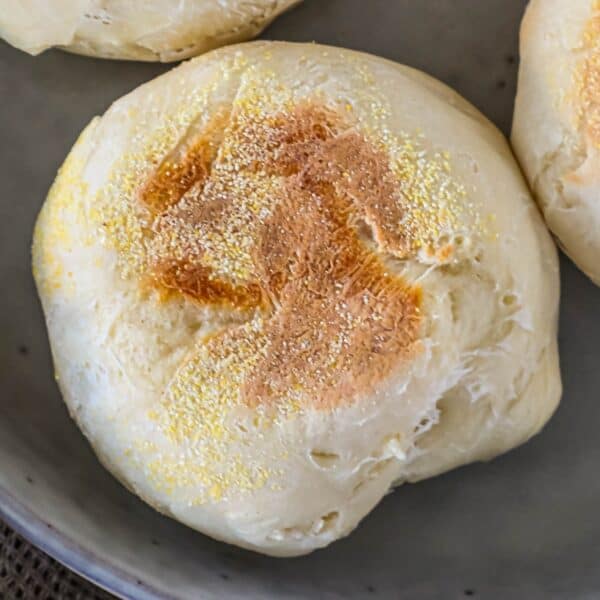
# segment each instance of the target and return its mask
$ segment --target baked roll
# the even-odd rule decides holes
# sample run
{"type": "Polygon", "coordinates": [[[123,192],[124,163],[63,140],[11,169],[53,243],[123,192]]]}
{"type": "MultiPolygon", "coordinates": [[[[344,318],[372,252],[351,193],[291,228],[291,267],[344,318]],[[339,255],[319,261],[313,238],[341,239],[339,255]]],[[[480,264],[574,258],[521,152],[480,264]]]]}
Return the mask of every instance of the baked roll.
{"type": "Polygon", "coordinates": [[[375,57],[331,47],[284,43],[253,43],[215,51],[178,67],[120,99],[85,129],[61,169],[37,222],[33,250],[34,272],[47,321],[58,381],[68,408],[107,468],[155,508],[217,539],[277,556],[299,555],[325,545],[351,531],[394,484],[422,479],[472,461],[486,460],[521,443],[538,431],[554,411],[561,392],[556,339],[559,287],[556,251],[504,138],[479,112],[444,85],[415,70],[375,57]]]}
{"type": "Polygon", "coordinates": [[[521,29],[521,62],[512,136],[514,148],[550,228],[567,254],[596,284],[600,284],[600,2],[596,0],[533,0],[528,7],[521,29]]]}
{"type": "Polygon", "coordinates": [[[169,62],[188,58],[227,44],[244,41],[255,37],[280,14],[301,0],[139,0],[3,0],[0,12],[0,36],[14,46],[35,56],[50,47],[58,47],[74,53],[103,58],[169,62]]]}

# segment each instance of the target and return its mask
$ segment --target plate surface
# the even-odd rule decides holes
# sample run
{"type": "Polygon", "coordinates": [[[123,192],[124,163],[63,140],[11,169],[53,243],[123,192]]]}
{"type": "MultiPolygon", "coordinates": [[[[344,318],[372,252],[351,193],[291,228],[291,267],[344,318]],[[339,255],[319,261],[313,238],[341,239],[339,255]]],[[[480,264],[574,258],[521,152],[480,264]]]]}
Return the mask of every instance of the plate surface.
{"type": "MultiPolygon", "coordinates": [[[[248,599],[353,598],[451,599],[473,596],[490,600],[511,598],[542,599],[588,599],[600,597],[600,389],[600,292],[564,258],[562,264],[561,352],[565,392],[561,408],[544,432],[525,446],[486,465],[474,465],[417,485],[408,485],[389,495],[350,537],[306,558],[275,560],[217,543],[156,513],[124,489],[99,465],[84,439],[70,421],[53,380],[45,328],[30,273],[29,247],[33,222],[56,171],[80,130],[93,115],[103,112],[114,99],[169,67],[94,60],[53,51],[34,59],[0,42],[0,429],[0,515],[56,558],[117,594],[135,599],[240,598],[248,599]]],[[[517,32],[525,0],[306,0],[302,6],[281,18],[265,33],[265,38],[328,43],[375,53],[424,70],[459,90],[507,133],[510,124],[517,67],[517,32]]]]}

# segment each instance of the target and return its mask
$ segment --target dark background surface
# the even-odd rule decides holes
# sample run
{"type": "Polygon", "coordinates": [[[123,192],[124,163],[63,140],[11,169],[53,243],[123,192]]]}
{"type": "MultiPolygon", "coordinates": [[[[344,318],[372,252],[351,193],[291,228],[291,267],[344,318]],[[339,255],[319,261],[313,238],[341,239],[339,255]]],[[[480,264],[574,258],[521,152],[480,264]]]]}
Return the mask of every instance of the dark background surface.
{"type": "Polygon", "coordinates": [[[32,545],[0,520],[0,597],[4,600],[114,600],[113,596],[97,587],[92,583],[80,577],[32,545]]]}
{"type": "MultiPolygon", "coordinates": [[[[473,465],[420,484],[405,486],[385,499],[351,536],[307,557],[283,560],[271,559],[217,543],[159,515],[123,489],[100,465],[68,416],[53,381],[45,330],[30,273],[29,246],[34,219],[57,169],[83,126],[117,97],[170,67],[161,65],[94,60],[53,51],[34,59],[0,42],[0,508],[2,515],[30,538],[63,561],[120,594],[136,598],[356,598],[449,599],[470,596],[487,599],[590,599],[600,597],[600,391],[600,292],[566,260],[562,261],[563,291],[560,338],[565,394],[560,409],[540,437],[487,465],[473,465]]],[[[303,5],[279,19],[264,38],[328,43],[368,51],[424,70],[456,88],[507,133],[511,118],[517,68],[517,31],[525,0],[307,0],[303,5]]]]}

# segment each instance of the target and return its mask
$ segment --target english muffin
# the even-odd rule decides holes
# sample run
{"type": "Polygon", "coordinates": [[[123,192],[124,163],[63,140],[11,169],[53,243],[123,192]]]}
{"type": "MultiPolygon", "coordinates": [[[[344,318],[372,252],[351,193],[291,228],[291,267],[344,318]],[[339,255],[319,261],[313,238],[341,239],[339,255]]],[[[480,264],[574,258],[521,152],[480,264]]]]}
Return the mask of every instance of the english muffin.
{"type": "Polygon", "coordinates": [[[215,538],[276,556],[305,554],[349,533],[395,484],[420,480],[472,461],[487,460],[519,444],[540,430],[557,406],[561,390],[556,339],[559,287],[556,251],[504,138],[481,114],[447,87],[420,72],[379,58],[332,47],[284,43],[254,43],[215,51],[185,64],[133,91],[88,125],[62,167],[37,222],[33,250],[34,272],[47,321],[59,385],[69,410],[108,469],[155,508],[215,538]]]}
{"type": "Polygon", "coordinates": [[[548,224],[564,250],[595,283],[600,284],[600,2],[596,0],[533,0],[528,7],[521,29],[521,63],[512,137],[514,147],[548,224]]]}
{"type": "Polygon", "coordinates": [[[169,62],[191,57],[227,44],[244,41],[256,36],[275,18],[300,0],[162,0],[28,0],[3,0],[0,12],[0,36],[14,46],[35,55],[51,47],[57,47],[79,54],[105,58],[169,62]]]}

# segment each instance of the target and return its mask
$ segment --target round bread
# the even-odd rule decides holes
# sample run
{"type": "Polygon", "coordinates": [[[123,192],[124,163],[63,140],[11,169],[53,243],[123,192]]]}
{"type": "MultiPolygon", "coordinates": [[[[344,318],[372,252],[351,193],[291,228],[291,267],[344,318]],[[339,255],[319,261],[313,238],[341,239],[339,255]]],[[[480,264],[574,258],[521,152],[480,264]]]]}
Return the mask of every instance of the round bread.
{"type": "Polygon", "coordinates": [[[513,145],[549,226],[568,255],[595,283],[600,284],[600,0],[533,0],[528,7],[521,29],[521,63],[512,137],[513,145]]]}
{"type": "Polygon", "coordinates": [[[190,0],[183,2],[179,0],[52,0],[3,0],[0,12],[0,36],[16,47],[35,55],[51,47],[57,47],[76,53],[96,57],[133,60],[170,62],[188,58],[227,44],[248,40],[256,36],[280,14],[301,0],[190,0]]]}
{"type": "Polygon", "coordinates": [[[559,287],[556,251],[503,136],[456,93],[422,73],[378,58],[336,48],[288,43],[254,43],[219,50],[180,66],[122,98],[86,128],[61,169],[36,225],[33,253],[34,272],[45,311],[59,384],[69,409],[103,462],[119,479],[157,509],[213,537],[276,556],[307,553],[350,532],[394,484],[425,478],[473,460],[486,460],[528,439],[542,427],[557,406],[561,390],[556,339],[559,287]]]}

